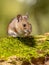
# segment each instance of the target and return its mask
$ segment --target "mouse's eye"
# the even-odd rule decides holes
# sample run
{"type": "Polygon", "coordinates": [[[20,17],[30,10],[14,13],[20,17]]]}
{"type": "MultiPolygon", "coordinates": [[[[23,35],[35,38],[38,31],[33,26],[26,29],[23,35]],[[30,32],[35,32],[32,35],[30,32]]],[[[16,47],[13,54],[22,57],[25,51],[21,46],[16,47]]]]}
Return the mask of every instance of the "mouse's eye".
{"type": "Polygon", "coordinates": [[[26,24],[23,24],[23,27],[26,27],[26,24]]]}

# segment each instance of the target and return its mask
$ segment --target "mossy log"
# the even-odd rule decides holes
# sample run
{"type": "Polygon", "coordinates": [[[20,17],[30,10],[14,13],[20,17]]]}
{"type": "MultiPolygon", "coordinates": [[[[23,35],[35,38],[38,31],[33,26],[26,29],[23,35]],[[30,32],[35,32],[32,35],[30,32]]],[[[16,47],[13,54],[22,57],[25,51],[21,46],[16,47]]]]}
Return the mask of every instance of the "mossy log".
{"type": "Polygon", "coordinates": [[[38,64],[40,63],[43,64],[45,62],[45,58],[47,55],[49,55],[49,36],[46,36],[47,35],[29,36],[29,37],[17,37],[17,38],[13,38],[13,37],[0,37],[0,58],[1,60],[0,60],[0,65],[3,65],[3,64],[5,65],[6,64],[7,65],[13,64],[14,65],[15,64],[15,65],[32,65],[36,63],[36,64],[38,64]],[[11,60],[9,60],[12,57],[12,61],[11,60]],[[13,60],[13,58],[16,59],[16,60],[13,60]],[[36,62],[33,62],[35,60],[36,62]],[[7,61],[10,61],[10,62],[7,61]],[[40,61],[39,60],[40,59],[40,61]],[[16,61],[16,60],[18,60],[16,61]],[[22,61],[24,61],[22,62],[22,61]],[[43,61],[41,62],[41,61],[43,61]],[[15,56],[16,56],[16,57],[15,56]],[[37,60],[38,59],[38,60],[37,60]],[[43,60],[42,59],[43,59],[43,60]],[[39,61],[39,62],[38,62],[39,61]],[[5,63],[5,64],[4,63],[5,63]],[[7,64],[6,63],[7,63],[7,64]],[[9,63],[9,64],[8,64],[9,63]]]}

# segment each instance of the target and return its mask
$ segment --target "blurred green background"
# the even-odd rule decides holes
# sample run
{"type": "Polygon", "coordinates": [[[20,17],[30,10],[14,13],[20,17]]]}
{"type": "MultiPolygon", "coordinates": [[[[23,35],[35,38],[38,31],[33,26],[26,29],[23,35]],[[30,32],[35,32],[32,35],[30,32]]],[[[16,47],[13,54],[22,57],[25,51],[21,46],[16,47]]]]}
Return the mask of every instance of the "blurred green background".
{"type": "Polygon", "coordinates": [[[32,35],[43,34],[46,32],[49,32],[49,0],[0,0],[0,36],[6,36],[7,34],[7,30],[8,24],[12,18],[16,16],[18,14],[20,14],[25,15],[28,11],[29,16],[29,20],[32,25],[32,35]]]}

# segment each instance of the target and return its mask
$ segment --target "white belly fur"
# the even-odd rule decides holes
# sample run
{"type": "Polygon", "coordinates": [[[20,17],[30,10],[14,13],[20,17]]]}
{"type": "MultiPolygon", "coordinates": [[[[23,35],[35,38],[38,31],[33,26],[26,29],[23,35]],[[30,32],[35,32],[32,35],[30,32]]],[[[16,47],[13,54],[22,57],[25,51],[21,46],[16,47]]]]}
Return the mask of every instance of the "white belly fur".
{"type": "Polygon", "coordinates": [[[12,30],[8,30],[8,32],[9,36],[16,37],[18,37],[18,34],[12,30]]]}

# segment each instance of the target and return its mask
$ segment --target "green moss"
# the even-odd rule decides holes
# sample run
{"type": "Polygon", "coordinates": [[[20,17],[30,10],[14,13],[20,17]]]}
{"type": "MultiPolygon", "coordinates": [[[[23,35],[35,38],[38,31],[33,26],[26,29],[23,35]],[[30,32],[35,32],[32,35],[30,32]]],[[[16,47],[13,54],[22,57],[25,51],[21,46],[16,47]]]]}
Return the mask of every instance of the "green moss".
{"type": "Polygon", "coordinates": [[[46,40],[43,42],[39,42],[35,41],[35,38],[31,37],[20,38],[6,37],[2,37],[4,38],[0,38],[0,58],[7,58],[7,57],[15,55],[21,58],[30,59],[32,57],[37,57],[35,58],[39,57],[44,56],[47,54],[49,54],[49,41],[46,41],[46,40]]]}

